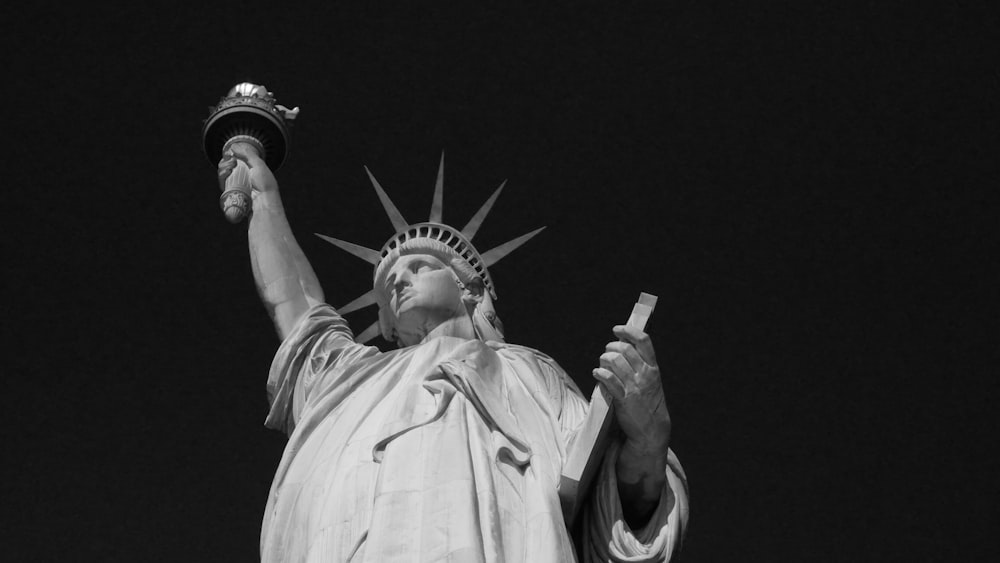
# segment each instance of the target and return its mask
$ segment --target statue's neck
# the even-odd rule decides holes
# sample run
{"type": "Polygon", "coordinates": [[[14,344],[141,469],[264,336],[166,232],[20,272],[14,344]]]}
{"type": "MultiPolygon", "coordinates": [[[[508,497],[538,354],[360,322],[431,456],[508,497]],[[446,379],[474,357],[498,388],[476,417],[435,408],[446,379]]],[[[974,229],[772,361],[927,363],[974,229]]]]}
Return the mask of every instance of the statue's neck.
{"type": "Polygon", "coordinates": [[[435,338],[443,336],[449,336],[456,337],[468,340],[472,340],[476,338],[474,327],[470,317],[463,315],[463,316],[449,319],[438,325],[433,329],[423,338],[421,342],[426,342],[435,338]]]}
{"type": "Polygon", "coordinates": [[[448,336],[471,340],[476,339],[476,333],[471,318],[467,315],[460,315],[440,322],[419,327],[409,332],[400,332],[400,345],[407,346],[424,343],[439,337],[448,336]]]}

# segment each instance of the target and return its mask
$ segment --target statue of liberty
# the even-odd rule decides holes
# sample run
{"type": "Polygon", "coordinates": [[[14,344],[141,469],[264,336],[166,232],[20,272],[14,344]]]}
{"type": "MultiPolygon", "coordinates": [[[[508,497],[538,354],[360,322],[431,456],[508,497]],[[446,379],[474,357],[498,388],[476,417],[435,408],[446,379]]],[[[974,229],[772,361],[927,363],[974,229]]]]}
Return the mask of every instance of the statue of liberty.
{"type": "Polygon", "coordinates": [[[379,251],[329,237],[322,238],[374,265],[373,289],[338,310],[328,304],[313,270],[289,228],[275,175],[251,144],[232,142],[217,165],[221,183],[239,166],[248,172],[252,198],[248,235],[252,271],[262,299],[282,340],[266,379],[270,409],[265,425],[288,434],[288,442],[274,478],[263,519],[260,549],[263,562],[378,561],[532,562],[599,561],[668,561],[679,549],[688,518],[686,477],[669,446],[671,426],[653,346],[646,332],[631,326],[618,326],[592,374],[611,394],[619,435],[605,453],[581,516],[575,545],[559,503],[561,469],[588,412],[588,400],[553,359],[531,348],[508,343],[494,305],[497,293],[488,269],[539,231],[532,232],[482,254],[472,244],[473,238],[502,189],[502,184],[462,230],[442,223],[443,157],[428,222],[408,223],[370,172],[369,177],[396,231],[379,251]],[[378,321],[356,336],[342,315],[368,305],[378,305],[378,321]],[[386,351],[364,344],[378,333],[399,348],[386,351]]]}

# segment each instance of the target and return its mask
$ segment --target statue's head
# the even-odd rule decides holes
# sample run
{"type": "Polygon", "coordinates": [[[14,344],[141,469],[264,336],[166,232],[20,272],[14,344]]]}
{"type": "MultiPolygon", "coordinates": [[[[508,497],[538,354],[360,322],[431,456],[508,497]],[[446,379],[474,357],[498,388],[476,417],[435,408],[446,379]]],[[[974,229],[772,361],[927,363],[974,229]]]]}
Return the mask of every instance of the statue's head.
{"type": "Polygon", "coordinates": [[[398,234],[386,244],[384,257],[375,268],[374,289],[379,309],[379,331],[386,340],[405,346],[416,343],[433,328],[447,321],[467,317],[471,322],[478,339],[503,341],[503,329],[494,309],[488,272],[481,266],[482,260],[475,248],[458,232],[446,225],[428,223],[398,234]],[[480,265],[478,270],[473,264],[480,265]]]}
{"type": "Polygon", "coordinates": [[[472,240],[502,189],[502,184],[462,230],[458,230],[442,222],[443,162],[442,158],[429,222],[410,224],[404,219],[372,174],[367,173],[396,231],[379,251],[321,235],[323,239],[375,265],[374,285],[371,291],[339,309],[342,315],[370,304],[379,304],[378,322],[358,335],[357,340],[363,343],[379,333],[387,340],[403,346],[415,344],[434,327],[454,318],[469,317],[478,339],[504,341],[503,328],[492,304],[497,297],[488,268],[542,230],[541,228],[480,254],[472,244],[472,240]]]}

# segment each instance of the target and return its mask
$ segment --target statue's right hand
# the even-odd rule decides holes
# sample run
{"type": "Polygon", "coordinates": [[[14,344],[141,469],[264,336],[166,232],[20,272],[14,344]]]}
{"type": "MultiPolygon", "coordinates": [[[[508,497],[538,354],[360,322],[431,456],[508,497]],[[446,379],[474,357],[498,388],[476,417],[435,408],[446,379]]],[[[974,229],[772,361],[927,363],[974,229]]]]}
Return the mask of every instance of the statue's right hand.
{"type": "Polygon", "coordinates": [[[219,162],[217,172],[220,189],[225,190],[225,183],[229,176],[231,175],[237,164],[237,160],[231,152],[226,152],[219,162]]]}
{"type": "Polygon", "coordinates": [[[218,165],[218,176],[221,190],[225,191],[225,183],[237,166],[239,162],[243,162],[249,169],[252,190],[263,192],[278,191],[278,184],[271,170],[253,147],[244,143],[235,143],[223,156],[218,165]]]}

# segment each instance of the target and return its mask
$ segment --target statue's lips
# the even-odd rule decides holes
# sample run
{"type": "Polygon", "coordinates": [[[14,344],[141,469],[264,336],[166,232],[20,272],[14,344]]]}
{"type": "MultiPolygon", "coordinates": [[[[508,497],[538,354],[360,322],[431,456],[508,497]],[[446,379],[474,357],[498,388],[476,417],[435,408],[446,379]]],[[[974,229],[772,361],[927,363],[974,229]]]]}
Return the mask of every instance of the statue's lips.
{"type": "Polygon", "coordinates": [[[397,294],[396,305],[398,310],[400,306],[408,300],[413,296],[413,292],[408,290],[404,290],[397,294]]]}

